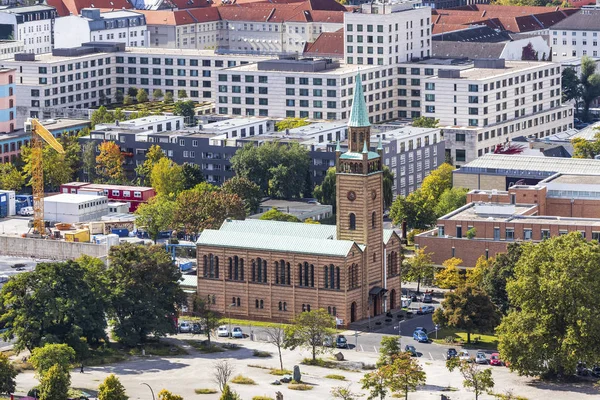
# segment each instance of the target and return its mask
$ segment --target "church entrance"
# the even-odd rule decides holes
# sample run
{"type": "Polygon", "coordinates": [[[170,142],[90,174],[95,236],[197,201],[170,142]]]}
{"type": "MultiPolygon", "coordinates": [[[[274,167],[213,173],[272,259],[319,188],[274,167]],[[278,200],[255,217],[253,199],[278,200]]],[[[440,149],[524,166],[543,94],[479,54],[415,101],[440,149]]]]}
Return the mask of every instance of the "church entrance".
{"type": "Polygon", "coordinates": [[[392,289],[389,296],[390,302],[390,310],[392,310],[396,308],[396,290],[394,289],[392,289]]]}
{"type": "Polygon", "coordinates": [[[350,322],[352,323],[356,321],[356,311],[357,307],[356,302],[352,302],[351,307],[350,318],[350,322]]]}
{"type": "Polygon", "coordinates": [[[383,312],[383,296],[387,291],[387,290],[378,286],[374,286],[376,287],[371,288],[369,292],[369,296],[370,314],[373,317],[379,315],[383,312]]]}

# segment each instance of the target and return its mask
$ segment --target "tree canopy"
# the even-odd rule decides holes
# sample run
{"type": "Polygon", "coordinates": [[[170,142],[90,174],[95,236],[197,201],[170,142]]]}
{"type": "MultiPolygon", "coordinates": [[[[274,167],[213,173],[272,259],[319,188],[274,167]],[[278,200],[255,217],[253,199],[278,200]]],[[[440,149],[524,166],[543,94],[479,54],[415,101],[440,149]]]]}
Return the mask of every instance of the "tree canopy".
{"type": "Polygon", "coordinates": [[[316,185],[313,191],[313,195],[321,204],[332,205],[334,215],[336,211],[336,167],[332,167],[328,169],[326,174],[321,184],[320,185],[316,185]]]}
{"type": "Polygon", "coordinates": [[[426,253],[427,246],[422,248],[415,249],[414,256],[408,260],[408,270],[403,275],[403,281],[417,281],[417,292],[419,292],[420,286],[422,280],[429,281],[433,281],[435,269],[431,257],[432,253],[426,253]]]}
{"type": "Polygon", "coordinates": [[[143,203],[139,205],[135,212],[136,219],[135,220],[137,227],[145,230],[151,239],[156,243],[159,237],[161,232],[169,231],[175,225],[174,221],[175,203],[167,197],[158,195],[150,199],[147,203],[143,203]]]}
{"type": "Polygon", "coordinates": [[[15,379],[18,374],[17,370],[11,362],[6,354],[0,352],[0,393],[7,394],[11,394],[15,392],[16,388],[16,381],[15,379]]]}
{"type": "Polygon", "coordinates": [[[153,168],[161,159],[166,157],[161,147],[157,145],[152,145],[147,152],[143,163],[139,165],[135,169],[139,185],[145,185],[149,184],[150,176],[153,168]]]}
{"type": "Polygon", "coordinates": [[[111,374],[100,384],[98,394],[98,400],[128,400],[129,397],[126,394],[124,386],[121,383],[117,376],[111,374]]]}
{"type": "Polygon", "coordinates": [[[283,131],[287,129],[292,129],[308,125],[310,124],[306,119],[300,118],[287,118],[281,121],[280,121],[275,124],[276,130],[277,131],[283,131]]]}
{"type": "Polygon", "coordinates": [[[16,167],[11,163],[0,163],[0,189],[5,190],[12,190],[17,192],[21,190],[21,189],[25,183],[25,179],[16,167]]]}
{"type": "Polygon", "coordinates": [[[262,220],[285,221],[286,222],[301,222],[296,216],[282,212],[275,208],[273,208],[261,215],[259,219],[262,220]]]}
{"type": "Polygon", "coordinates": [[[103,141],[98,147],[99,153],[96,157],[96,172],[98,176],[103,182],[114,183],[122,183],[125,178],[123,166],[123,159],[124,157],[119,147],[115,142],[109,141],[103,141]]]}
{"type": "Polygon", "coordinates": [[[152,167],[150,175],[150,181],[151,185],[155,190],[157,194],[163,196],[176,195],[182,191],[184,186],[184,176],[182,167],[166,157],[162,157],[152,167]]]}
{"type": "Polygon", "coordinates": [[[328,314],[326,310],[322,309],[307,311],[303,312],[296,316],[292,324],[285,328],[285,340],[284,347],[293,350],[298,347],[302,347],[310,350],[312,355],[312,360],[316,361],[316,355],[327,351],[327,348],[322,345],[325,337],[332,335],[335,331],[336,326],[334,317],[328,314]]]}
{"type": "MultiPolygon", "coordinates": [[[[176,115],[182,116],[189,119],[194,117],[195,113],[195,103],[191,100],[183,101],[179,100],[174,105],[174,109],[173,113],[176,115]]],[[[180,95],[179,98],[183,98],[180,95]]]]}
{"type": "Polygon", "coordinates": [[[183,186],[183,190],[188,190],[193,188],[204,181],[204,175],[199,165],[191,163],[187,163],[182,164],[183,186]]]}
{"type": "Polygon", "coordinates": [[[230,179],[229,179],[222,185],[221,190],[225,193],[238,196],[243,201],[247,216],[257,211],[262,198],[262,193],[258,185],[244,177],[236,176],[230,179]]]}
{"type": "Polygon", "coordinates": [[[412,125],[415,127],[428,128],[436,128],[439,124],[439,119],[432,118],[423,116],[413,119],[412,125]]]}

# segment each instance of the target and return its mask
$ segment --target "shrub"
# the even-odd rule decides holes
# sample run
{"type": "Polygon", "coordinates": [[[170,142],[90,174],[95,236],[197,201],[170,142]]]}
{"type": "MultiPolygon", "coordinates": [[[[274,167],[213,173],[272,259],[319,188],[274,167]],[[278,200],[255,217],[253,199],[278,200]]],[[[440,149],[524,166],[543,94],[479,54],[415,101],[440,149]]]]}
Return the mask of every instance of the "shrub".
{"type": "Polygon", "coordinates": [[[423,232],[424,232],[424,230],[418,229],[412,229],[407,235],[407,239],[410,243],[414,243],[414,237],[419,234],[423,232]]]}
{"type": "Polygon", "coordinates": [[[217,393],[217,390],[209,388],[203,388],[199,389],[196,389],[194,390],[196,394],[213,394],[217,393]]]}
{"type": "Polygon", "coordinates": [[[305,391],[312,390],[314,386],[310,385],[301,383],[292,383],[288,385],[288,388],[291,390],[305,391]]]}
{"type": "Polygon", "coordinates": [[[346,377],[342,375],[336,374],[328,374],[330,375],[326,375],[325,378],[339,380],[343,381],[346,380],[346,377]]]}
{"type": "Polygon", "coordinates": [[[476,235],[476,233],[477,233],[475,228],[470,228],[472,229],[468,229],[468,231],[466,233],[467,238],[469,239],[473,239],[476,235]]]}
{"type": "Polygon", "coordinates": [[[242,375],[236,375],[231,381],[232,383],[248,385],[255,385],[256,383],[253,379],[246,377],[242,375]]]}
{"type": "Polygon", "coordinates": [[[253,352],[253,356],[263,358],[271,357],[271,353],[267,351],[255,350],[253,352]]]}
{"type": "Polygon", "coordinates": [[[267,396],[256,396],[252,397],[252,400],[275,400],[271,397],[267,396]]]}
{"type": "Polygon", "coordinates": [[[287,375],[291,375],[292,373],[292,371],[285,369],[271,369],[270,374],[273,375],[280,376],[287,375]]]}

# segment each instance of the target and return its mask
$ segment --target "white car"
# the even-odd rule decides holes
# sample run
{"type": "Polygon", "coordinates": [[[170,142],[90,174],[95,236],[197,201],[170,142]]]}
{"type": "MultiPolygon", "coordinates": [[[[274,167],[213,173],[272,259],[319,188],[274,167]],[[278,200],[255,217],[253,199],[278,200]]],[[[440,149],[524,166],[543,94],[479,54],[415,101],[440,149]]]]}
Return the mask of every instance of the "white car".
{"type": "Polygon", "coordinates": [[[471,360],[471,358],[469,352],[465,350],[461,350],[458,356],[461,361],[465,361],[470,362],[471,360]]]}
{"type": "Polygon", "coordinates": [[[229,337],[229,331],[227,327],[228,326],[220,326],[217,330],[217,336],[220,337],[229,337]]]}
{"type": "Polygon", "coordinates": [[[182,333],[187,333],[191,332],[191,324],[187,321],[181,321],[179,325],[179,332],[182,333]]]}
{"type": "Polygon", "coordinates": [[[26,206],[28,207],[22,207],[19,211],[19,215],[24,216],[30,216],[34,215],[34,212],[33,207],[32,207],[26,206]]]}
{"type": "Polygon", "coordinates": [[[486,353],[481,351],[478,351],[476,355],[476,356],[475,360],[477,364],[488,364],[488,359],[487,361],[486,353]]]}
{"type": "Polygon", "coordinates": [[[243,338],[243,332],[241,328],[239,327],[234,327],[232,330],[232,337],[235,338],[243,338]]]}

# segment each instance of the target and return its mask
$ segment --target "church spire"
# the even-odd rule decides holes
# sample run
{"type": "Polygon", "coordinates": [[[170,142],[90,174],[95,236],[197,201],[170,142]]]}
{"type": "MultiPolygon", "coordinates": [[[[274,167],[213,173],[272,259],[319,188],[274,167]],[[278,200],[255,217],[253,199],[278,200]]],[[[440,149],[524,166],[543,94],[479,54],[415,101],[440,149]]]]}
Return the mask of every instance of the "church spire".
{"type": "Polygon", "coordinates": [[[349,127],[368,127],[371,125],[369,121],[367,108],[365,103],[363,90],[361,76],[358,72],[355,79],[355,85],[353,101],[352,107],[348,124],[349,127]]]}

